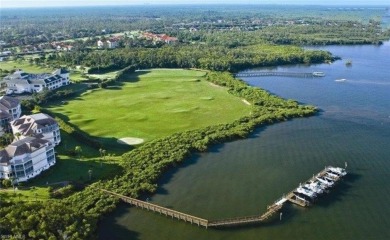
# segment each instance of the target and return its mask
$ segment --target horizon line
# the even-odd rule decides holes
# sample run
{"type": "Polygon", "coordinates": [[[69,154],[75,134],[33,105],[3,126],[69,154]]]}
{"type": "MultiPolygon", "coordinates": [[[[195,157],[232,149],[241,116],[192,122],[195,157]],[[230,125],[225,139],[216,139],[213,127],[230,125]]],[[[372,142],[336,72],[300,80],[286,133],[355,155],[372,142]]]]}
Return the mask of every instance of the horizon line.
{"type": "Polygon", "coordinates": [[[37,9],[42,8],[53,8],[64,7],[68,8],[77,7],[110,7],[133,6],[166,6],[185,5],[189,6],[194,5],[198,6],[205,5],[228,6],[226,5],[236,6],[234,5],[249,6],[253,5],[284,6],[311,6],[334,7],[379,7],[388,8],[390,5],[378,4],[346,4],[342,5],[338,4],[317,4],[319,3],[313,4],[303,4],[297,3],[293,4],[271,3],[149,3],[151,4],[146,3],[140,4],[135,3],[133,4],[103,4],[91,5],[87,4],[75,5],[60,5],[38,6],[31,5],[19,6],[5,6],[7,7],[0,6],[0,9],[14,9],[33,8],[37,9]]]}

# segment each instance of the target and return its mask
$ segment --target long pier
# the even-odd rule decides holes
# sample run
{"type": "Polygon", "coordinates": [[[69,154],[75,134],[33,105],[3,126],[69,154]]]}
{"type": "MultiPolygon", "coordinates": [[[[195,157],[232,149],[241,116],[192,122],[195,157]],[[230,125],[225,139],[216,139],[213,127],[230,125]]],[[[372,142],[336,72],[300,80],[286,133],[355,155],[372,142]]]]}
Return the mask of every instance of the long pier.
{"type": "MultiPolygon", "coordinates": [[[[181,212],[154,204],[133,198],[126,196],[104,189],[99,189],[108,194],[119,198],[123,201],[132,205],[170,217],[173,219],[177,219],[186,222],[207,228],[210,227],[225,227],[248,224],[260,223],[265,221],[270,218],[274,215],[281,210],[286,202],[290,202],[297,205],[302,207],[306,207],[310,205],[309,201],[305,201],[296,197],[294,193],[295,189],[273,203],[272,205],[268,206],[266,211],[262,214],[251,216],[239,217],[227,219],[215,220],[209,220],[205,219],[181,212]]],[[[316,177],[321,177],[326,175],[327,167],[319,173],[308,180],[309,181],[316,181],[316,177]]],[[[335,179],[336,181],[340,179],[335,179]]]]}
{"type": "Polygon", "coordinates": [[[244,72],[236,74],[235,77],[255,77],[272,76],[291,77],[299,77],[306,78],[315,77],[319,77],[324,76],[323,73],[313,72],[259,72],[251,71],[249,72],[244,72]]]}
{"type": "Polygon", "coordinates": [[[180,220],[201,226],[205,227],[207,228],[209,224],[209,221],[205,219],[194,216],[184,213],[167,208],[154,204],[122,195],[103,189],[100,190],[104,192],[117,197],[121,199],[121,200],[125,202],[133,205],[137,207],[155,212],[180,220]]]}

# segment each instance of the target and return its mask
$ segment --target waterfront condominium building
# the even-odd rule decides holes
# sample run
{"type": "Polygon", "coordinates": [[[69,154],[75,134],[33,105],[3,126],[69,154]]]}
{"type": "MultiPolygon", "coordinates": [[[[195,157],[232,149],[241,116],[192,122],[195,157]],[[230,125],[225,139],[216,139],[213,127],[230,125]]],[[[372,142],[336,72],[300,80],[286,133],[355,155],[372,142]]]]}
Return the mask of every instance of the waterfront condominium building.
{"type": "Polygon", "coordinates": [[[11,130],[10,123],[12,121],[20,117],[21,113],[21,108],[20,101],[17,99],[12,97],[6,96],[1,96],[0,99],[0,127],[4,132],[8,132],[11,130]]]}
{"type": "Polygon", "coordinates": [[[18,119],[11,122],[11,127],[14,134],[17,139],[22,139],[29,136],[32,136],[50,141],[54,145],[58,145],[61,140],[59,127],[57,123],[53,118],[46,114],[42,113],[30,115],[24,115],[18,119]]]}
{"type": "Polygon", "coordinates": [[[38,175],[43,171],[53,166],[56,162],[54,150],[54,144],[47,140],[33,137],[27,137],[20,140],[13,142],[4,149],[0,151],[0,179],[12,179],[17,182],[24,182],[38,175]]]}
{"type": "Polygon", "coordinates": [[[7,76],[3,79],[7,86],[6,93],[11,94],[16,93],[14,94],[29,93],[40,92],[46,89],[51,90],[70,84],[69,72],[63,69],[57,69],[53,73],[35,74],[27,73],[19,69],[13,73],[7,76]]]}

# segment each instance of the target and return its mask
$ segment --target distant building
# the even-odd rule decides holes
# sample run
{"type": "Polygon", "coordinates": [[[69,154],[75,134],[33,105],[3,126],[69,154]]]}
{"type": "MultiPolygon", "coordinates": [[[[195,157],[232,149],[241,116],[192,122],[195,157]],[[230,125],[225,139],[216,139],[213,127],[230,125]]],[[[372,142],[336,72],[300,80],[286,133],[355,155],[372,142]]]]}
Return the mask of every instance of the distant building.
{"type": "Polygon", "coordinates": [[[98,48],[103,48],[104,47],[104,43],[100,40],[98,40],[97,43],[98,48]]]}
{"type": "Polygon", "coordinates": [[[165,34],[155,34],[147,32],[144,32],[141,37],[149,40],[153,40],[155,42],[164,42],[168,44],[174,43],[178,41],[178,38],[175,37],[171,37],[165,34]]]}
{"type": "Polygon", "coordinates": [[[57,123],[53,118],[46,114],[42,113],[30,115],[25,115],[11,122],[11,127],[15,136],[18,132],[20,135],[17,139],[22,139],[31,136],[44,139],[49,141],[52,145],[57,145],[61,142],[60,131],[59,127],[57,123]]]}
{"type": "MultiPolygon", "coordinates": [[[[3,129],[1,130],[7,132],[11,130],[10,123],[12,121],[20,117],[21,113],[21,108],[20,101],[17,99],[12,97],[6,96],[1,96],[0,99],[0,127],[3,129]]],[[[2,133],[0,133],[1,137],[2,133]]]]}
{"type": "Polygon", "coordinates": [[[7,76],[3,79],[7,86],[6,91],[7,95],[13,93],[19,94],[27,92],[27,93],[40,92],[45,89],[52,90],[70,84],[69,72],[63,69],[58,69],[49,75],[49,73],[41,74],[33,74],[25,73],[24,71],[20,70],[15,71],[14,73],[7,76]]]}
{"type": "Polygon", "coordinates": [[[19,182],[23,182],[38,175],[43,171],[53,166],[56,162],[54,150],[54,145],[50,141],[43,139],[32,137],[27,137],[12,143],[4,149],[0,151],[0,179],[8,179],[12,178],[19,182]]]}
{"type": "Polygon", "coordinates": [[[167,36],[167,37],[162,38],[163,41],[168,44],[175,43],[179,40],[175,37],[171,37],[167,36]]]}
{"type": "Polygon", "coordinates": [[[115,48],[119,46],[119,42],[114,40],[107,40],[107,46],[110,50],[111,49],[115,48]]]}
{"type": "Polygon", "coordinates": [[[2,51],[4,52],[0,52],[0,56],[7,57],[5,56],[9,56],[13,53],[10,51],[2,51]]]}

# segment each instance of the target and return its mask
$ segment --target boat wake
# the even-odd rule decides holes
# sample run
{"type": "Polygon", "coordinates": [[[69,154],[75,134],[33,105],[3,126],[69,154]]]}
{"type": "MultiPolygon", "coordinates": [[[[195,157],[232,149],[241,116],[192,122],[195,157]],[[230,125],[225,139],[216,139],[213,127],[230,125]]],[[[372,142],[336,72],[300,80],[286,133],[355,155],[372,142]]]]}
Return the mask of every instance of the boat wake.
{"type": "Polygon", "coordinates": [[[381,82],[377,81],[361,80],[355,80],[339,79],[334,80],[337,82],[345,82],[357,84],[364,84],[375,85],[379,85],[390,86],[390,82],[381,82]]]}

